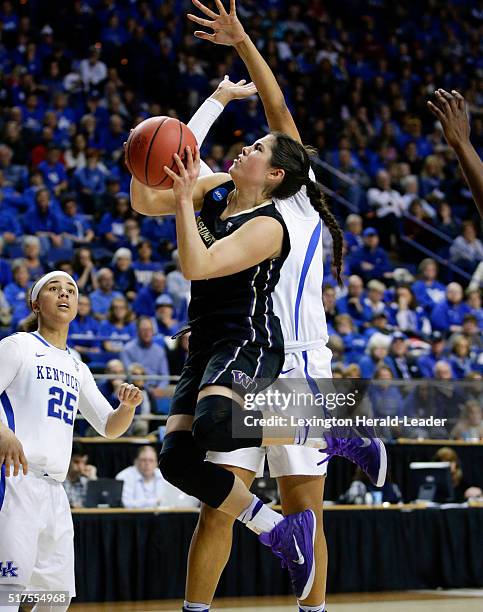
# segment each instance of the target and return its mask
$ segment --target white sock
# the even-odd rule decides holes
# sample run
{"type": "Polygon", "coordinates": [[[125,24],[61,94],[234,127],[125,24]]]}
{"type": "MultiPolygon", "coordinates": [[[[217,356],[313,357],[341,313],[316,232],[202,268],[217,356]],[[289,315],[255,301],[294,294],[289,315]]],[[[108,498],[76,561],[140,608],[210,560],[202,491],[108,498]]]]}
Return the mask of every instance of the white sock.
{"type": "Polygon", "coordinates": [[[319,605],[313,606],[305,606],[298,602],[299,608],[299,612],[324,612],[325,610],[325,602],[319,605]]]}
{"type": "Polygon", "coordinates": [[[210,610],[210,608],[211,604],[200,603],[196,603],[190,602],[185,600],[183,606],[183,612],[206,612],[210,610]]]}
{"type": "Polygon", "coordinates": [[[258,534],[271,531],[275,525],[282,521],[284,517],[270,508],[261,501],[257,496],[254,495],[251,503],[237,518],[251,530],[258,534]]]}

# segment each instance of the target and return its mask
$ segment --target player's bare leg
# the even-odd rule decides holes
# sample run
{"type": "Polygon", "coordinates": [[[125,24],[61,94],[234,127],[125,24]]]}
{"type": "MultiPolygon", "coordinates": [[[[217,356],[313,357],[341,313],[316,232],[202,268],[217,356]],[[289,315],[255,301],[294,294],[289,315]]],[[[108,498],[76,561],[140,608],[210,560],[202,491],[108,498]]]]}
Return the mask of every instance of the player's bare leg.
{"type": "MultiPolygon", "coordinates": [[[[192,539],[189,551],[185,599],[189,602],[198,602],[210,605],[212,601],[222,572],[228,561],[232,544],[232,533],[235,517],[203,504],[197,526],[192,539]]],[[[220,466],[232,472],[249,488],[255,477],[255,473],[238,467],[226,466],[220,466]]]]}
{"type": "Polygon", "coordinates": [[[313,511],[316,516],[315,555],[315,563],[316,571],[313,586],[308,597],[299,603],[304,606],[308,606],[313,609],[318,609],[325,600],[325,596],[327,573],[327,546],[323,526],[323,515],[322,504],[325,481],[325,476],[308,476],[297,475],[293,476],[284,476],[277,479],[280,493],[283,515],[289,515],[302,512],[309,509],[313,511]]]}

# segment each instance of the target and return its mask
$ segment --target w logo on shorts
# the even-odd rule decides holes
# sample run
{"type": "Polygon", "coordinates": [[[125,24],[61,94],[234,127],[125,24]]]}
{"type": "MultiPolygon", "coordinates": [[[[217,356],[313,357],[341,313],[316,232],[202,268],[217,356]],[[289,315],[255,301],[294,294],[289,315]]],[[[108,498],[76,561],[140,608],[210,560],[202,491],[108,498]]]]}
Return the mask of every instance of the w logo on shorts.
{"type": "Polygon", "coordinates": [[[248,390],[250,386],[253,386],[253,390],[257,388],[257,383],[250,377],[245,373],[239,370],[232,370],[232,374],[235,385],[241,386],[246,390],[248,390]]]}
{"type": "Polygon", "coordinates": [[[14,567],[14,562],[12,561],[8,561],[4,562],[0,561],[0,577],[4,578],[11,577],[18,577],[18,567],[14,567]]]}

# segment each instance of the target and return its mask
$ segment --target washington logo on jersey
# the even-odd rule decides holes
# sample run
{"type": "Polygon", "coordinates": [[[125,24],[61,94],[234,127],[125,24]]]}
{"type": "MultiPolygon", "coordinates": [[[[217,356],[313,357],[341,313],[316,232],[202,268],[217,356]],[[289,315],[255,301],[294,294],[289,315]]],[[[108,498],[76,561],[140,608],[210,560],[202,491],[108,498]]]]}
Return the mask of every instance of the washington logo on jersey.
{"type": "Polygon", "coordinates": [[[0,577],[4,578],[11,577],[18,577],[18,567],[14,567],[14,561],[5,561],[7,562],[0,561],[0,577]]]}
{"type": "Polygon", "coordinates": [[[200,236],[205,243],[205,244],[209,246],[215,242],[216,240],[201,218],[199,216],[197,219],[197,224],[198,232],[200,236]]]}
{"type": "Polygon", "coordinates": [[[235,385],[242,386],[246,391],[251,387],[255,390],[258,386],[254,379],[249,376],[245,373],[239,370],[232,370],[232,375],[235,385]]]}

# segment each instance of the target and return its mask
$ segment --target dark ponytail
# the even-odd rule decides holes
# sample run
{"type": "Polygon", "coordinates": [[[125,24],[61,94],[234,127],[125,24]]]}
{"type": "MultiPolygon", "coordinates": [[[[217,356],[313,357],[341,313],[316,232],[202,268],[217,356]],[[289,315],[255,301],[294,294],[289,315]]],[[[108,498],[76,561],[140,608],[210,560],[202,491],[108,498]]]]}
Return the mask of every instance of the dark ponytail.
{"type": "Polygon", "coordinates": [[[320,217],[327,227],[332,237],[333,245],[333,266],[336,278],[339,286],[343,286],[342,276],[343,254],[343,232],[333,214],[326,203],[325,198],[318,184],[311,180],[306,183],[307,193],[312,206],[318,213],[320,217]]]}
{"type": "Polygon", "coordinates": [[[315,154],[315,149],[303,145],[299,142],[285,134],[278,132],[271,132],[275,139],[275,143],[272,148],[271,166],[285,170],[285,176],[281,183],[271,192],[270,196],[280,199],[285,199],[294,195],[305,185],[310,202],[328,228],[333,239],[333,265],[335,269],[335,274],[339,287],[343,285],[342,276],[343,254],[343,233],[336,219],[326,203],[325,198],[318,184],[310,180],[309,176],[310,166],[310,160],[309,155],[315,154]]]}

